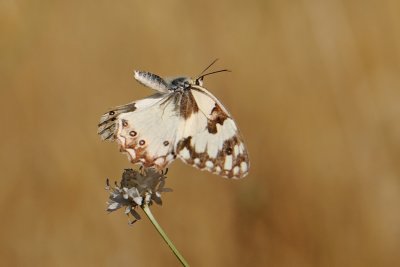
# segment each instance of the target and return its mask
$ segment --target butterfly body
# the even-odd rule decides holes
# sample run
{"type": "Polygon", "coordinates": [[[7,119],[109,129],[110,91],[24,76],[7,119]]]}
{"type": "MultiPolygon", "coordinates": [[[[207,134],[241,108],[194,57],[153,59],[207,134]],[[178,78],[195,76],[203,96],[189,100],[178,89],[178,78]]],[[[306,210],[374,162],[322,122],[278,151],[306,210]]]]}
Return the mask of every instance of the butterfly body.
{"type": "Polygon", "coordinates": [[[135,79],[140,83],[159,92],[151,96],[113,109],[101,117],[98,132],[103,140],[115,140],[119,143],[121,151],[127,153],[131,163],[139,163],[147,167],[153,167],[160,170],[166,168],[177,156],[186,163],[203,170],[207,170],[227,178],[241,178],[247,175],[249,167],[248,154],[236,125],[231,116],[221,103],[209,92],[203,86],[202,78],[194,79],[187,77],[181,77],[165,79],[149,72],[135,71],[135,79]]]}

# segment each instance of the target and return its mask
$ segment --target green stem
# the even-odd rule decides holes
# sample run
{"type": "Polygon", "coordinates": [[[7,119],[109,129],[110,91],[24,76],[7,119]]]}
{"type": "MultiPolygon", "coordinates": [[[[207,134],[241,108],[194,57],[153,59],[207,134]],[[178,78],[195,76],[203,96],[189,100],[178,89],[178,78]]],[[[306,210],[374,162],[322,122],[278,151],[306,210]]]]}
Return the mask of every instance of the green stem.
{"type": "Polygon", "coordinates": [[[183,257],[179,252],[171,241],[167,236],[163,230],[154,217],[150,210],[149,206],[146,204],[145,203],[142,207],[142,208],[153,225],[157,230],[164,240],[184,267],[189,266],[189,265],[183,257]]]}

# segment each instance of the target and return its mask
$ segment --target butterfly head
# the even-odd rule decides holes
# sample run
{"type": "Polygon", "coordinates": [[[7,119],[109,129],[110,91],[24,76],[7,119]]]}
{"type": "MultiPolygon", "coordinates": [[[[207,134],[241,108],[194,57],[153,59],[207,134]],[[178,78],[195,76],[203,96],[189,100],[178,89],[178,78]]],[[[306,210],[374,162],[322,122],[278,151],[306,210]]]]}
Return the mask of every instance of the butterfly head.
{"type": "Polygon", "coordinates": [[[196,86],[201,86],[203,85],[203,81],[204,77],[212,74],[223,72],[230,72],[230,70],[225,69],[221,69],[223,70],[220,70],[203,74],[199,76],[195,79],[193,80],[193,84],[198,85],[196,86]]]}
{"type": "Polygon", "coordinates": [[[201,76],[199,77],[194,80],[194,84],[198,86],[203,86],[203,80],[204,76],[201,76]]]}

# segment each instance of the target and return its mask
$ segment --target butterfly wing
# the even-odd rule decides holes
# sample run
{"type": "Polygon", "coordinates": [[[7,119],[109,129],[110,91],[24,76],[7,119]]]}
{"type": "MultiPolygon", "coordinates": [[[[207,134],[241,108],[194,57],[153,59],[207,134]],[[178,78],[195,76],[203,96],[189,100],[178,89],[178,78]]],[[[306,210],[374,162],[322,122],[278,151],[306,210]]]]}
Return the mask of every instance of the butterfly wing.
{"type": "Polygon", "coordinates": [[[136,102],[136,106],[140,106],[143,101],[148,101],[142,107],[130,112],[122,113],[117,117],[115,135],[120,147],[121,151],[127,153],[129,158],[132,163],[140,163],[146,167],[154,167],[160,170],[164,169],[169,163],[173,161],[176,157],[174,150],[174,145],[176,142],[176,131],[180,121],[175,104],[179,95],[172,93],[170,94],[164,94],[154,102],[154,98],[140,100],[136,102]]]}
{"type": "Polygon", "coordinates": [[[204,88],[197,86],[192,86],[190,92],[191,96],[187,96],[188,99],[194,98],[194,106],[190,115],[181,114],[181,117],[186,116],[187,118],[183,119],[180,124],[176,146],[176,154],[186,163],[192,165],[200,169],[209,171],[224,177],[237,179],[245,177],[248,173],[249,167],[249,160],[247,151],[242,138],[234,121],[229,113],[219,100],[204,88]]]}
{"type": "Polygon", "coordinates": [[[98,132],[97,132],[100,136],[102,140],[113,141],[115,140],[115,135],[114,135],[116,128],[116,122],[115,122],[118,116],[122,113],[126,112],[130,112],[136,110],[135,102],[133,102],[128,104],[116,107],[101,116],[100,121],[98,125],[98,132]]]}

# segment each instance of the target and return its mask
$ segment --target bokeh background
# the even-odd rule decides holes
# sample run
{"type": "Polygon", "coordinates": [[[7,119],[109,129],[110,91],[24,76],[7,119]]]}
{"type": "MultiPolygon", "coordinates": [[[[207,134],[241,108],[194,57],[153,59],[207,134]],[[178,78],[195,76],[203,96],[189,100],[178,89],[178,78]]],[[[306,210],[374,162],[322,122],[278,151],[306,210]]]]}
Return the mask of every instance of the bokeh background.
{"type": "Polygon", "coordinates": [[[107,193],[104,189],[105,178],[118,179],[123,169],[130,167],[125,155],[119,153],[116,144],[101,142],[96,133],[99,116],[109,108],[152,94],[151,90],[141,86],[133,79],[133,69],[152,71],[162,76],[186,75],[195,76],[215,58],[221,58],[213,69],[228,68],[234,71],[207,77],[205,84],[228,108],[236,119],[245,138],[252,162],[250,175],[244,180],[232,181],[199,171],[178,161],[172,163],[167,185],[175,191],[165,195],[163,207],[154,206],[153,212],[181,252],[193,266],[400,266],[400,2],[396,0],[373,1],[343,0],[191,1],[54,1],[0,0],[0,111],[2,115],[0,162],[1,171],[0,198],[0,260],[4,266],[179,266],[177,261],[146,218],[130,227],[121,211],[109,215],[105,212],[107,193]]]}

